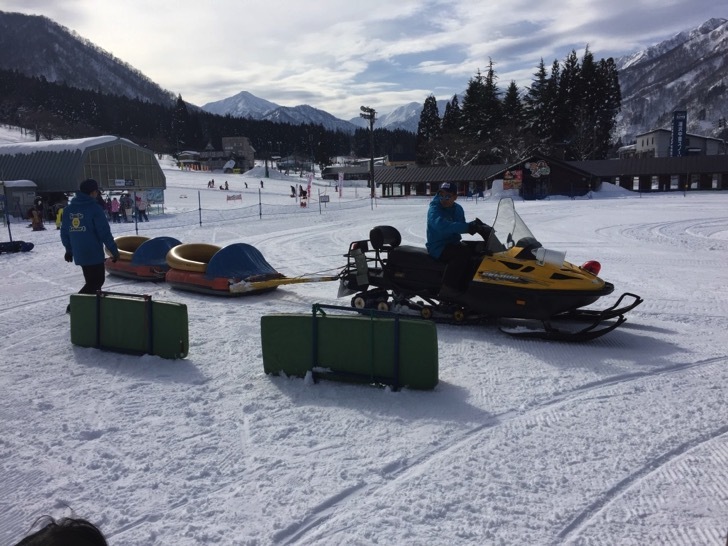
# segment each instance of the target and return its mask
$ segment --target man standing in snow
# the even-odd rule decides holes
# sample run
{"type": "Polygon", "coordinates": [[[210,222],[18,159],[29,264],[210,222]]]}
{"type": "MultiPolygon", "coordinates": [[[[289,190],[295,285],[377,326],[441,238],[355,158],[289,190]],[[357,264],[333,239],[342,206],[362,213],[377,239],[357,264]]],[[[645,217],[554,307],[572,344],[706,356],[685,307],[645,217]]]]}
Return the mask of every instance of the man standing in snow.
{"type": "Polygon", "coordinates": [[[84,294],[95,294],[103,285],[105,281],[104,253],[103,246],[107,248],[112,255],[112,260],[116,261],[119,256],[119,251],[111,233],[110,227],[103,208],[98,205],[97,198],[99,191],[98,183],[92,179],[87,179],[82,182],[72,201],[64,210],[61,223],[61,240],[65,249],[64,259],[68,262],[74,262],[82,268],[85,282],[79,293],[84,294]]]}

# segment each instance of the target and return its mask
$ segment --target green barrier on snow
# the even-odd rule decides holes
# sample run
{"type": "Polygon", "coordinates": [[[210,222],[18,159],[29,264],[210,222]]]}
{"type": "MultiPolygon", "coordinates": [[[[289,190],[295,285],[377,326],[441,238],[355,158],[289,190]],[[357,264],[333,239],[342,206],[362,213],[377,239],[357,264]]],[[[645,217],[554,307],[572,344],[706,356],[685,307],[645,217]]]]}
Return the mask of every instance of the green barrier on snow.
{"type": "Polygon", "coordinates": [[[402,387],[425,390],[432,389],[438,384],[438,357],[436,324],[425,320],[400,318],[391,313],[372,312],[372,316],[332,314],[325,309],[352,310],[348,308],[315,305],[312,314],[274,314],[261,316],[261,334],[264,370],[267,374],[281,374],[303,377],[309,372],[316,378],[391,385],[396,390],[402,387]]]}
{"type": "Polygon", "coordinates": [[[101,292],[97,295],[73,294],[70,299],[71,329],[71,342],[76,345],[132,354],[150,354],[170,359],[183,358],[188,355],[189,345],[187,305],[177,303],[153,301],[150,296],[108,293],[101,292]]]}

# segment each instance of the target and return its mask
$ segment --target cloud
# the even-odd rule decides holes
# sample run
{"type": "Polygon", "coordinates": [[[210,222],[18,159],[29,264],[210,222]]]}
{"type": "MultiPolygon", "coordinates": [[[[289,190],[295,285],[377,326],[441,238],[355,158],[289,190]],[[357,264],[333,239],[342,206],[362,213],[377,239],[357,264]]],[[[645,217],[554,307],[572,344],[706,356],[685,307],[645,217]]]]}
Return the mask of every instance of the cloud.
{"type": "Polygon", "coordinates": [[[712,0],[679,1],[631,0],[544,0],[535,5],[531,0],[397,0],[368,0],[365,4],[337,0],[320,0],[314,4],[291,0],[250,1],[220,0],[211,5],[189,0],[128,1],[122,2],[3,0],[3,10],[43,15],[79,34],[134,67],[165,88],[198,105],[220,100],[244,91],[287,107],[307,103],[346,120],[357,116],[360,105],[367,104],[384,113],[410,101],[423,102],[430,93],[446,99],[465,90],[469,79],[492,60],[502,89],[513,79],[522,87],[528,86],[541,58],[549,67],[554,59],[563,60],[573,48],[580,54],[587,45],[597,59],[628,54],[700,24],[711,17],[727,17],[728,10],[712,0]]]}

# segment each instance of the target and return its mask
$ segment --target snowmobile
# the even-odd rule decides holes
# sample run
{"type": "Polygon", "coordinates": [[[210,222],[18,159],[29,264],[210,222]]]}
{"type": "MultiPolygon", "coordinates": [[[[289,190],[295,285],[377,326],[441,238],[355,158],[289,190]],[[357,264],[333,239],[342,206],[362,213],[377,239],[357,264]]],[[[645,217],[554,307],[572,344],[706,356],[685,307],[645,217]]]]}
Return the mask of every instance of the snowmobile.
{"type": "Polygon", "coordinates": [[[354,294],[350,304],[357,309],[400,313],[450,323],[496,322],[502,331],[514,336],[567,341],[583,341],[598,338],[625,323],[624,314],[643,302],[642,298],[632,293],[623,293],[612,306],[601,310],[581,309],[614,292],[614,286],[598,276],[601,266],[597,261],[589,261],[580,266],[565,261],[565,253],[544,248],[517,213],[511,198],[502,198],[492,228],[480,223],[479,233],[483,240],[463,242],[472,246],[473,258],[468,276],[470,280],[464,292],[448,297],[441,297],[442,278],[447,264],[432,258],[425,248],[402,245],[400,232],[392,226],[377,226],[370,231],[369,239],[351,242],[346,256],[347,263],[340,275],[339,297],[354,294]]]}

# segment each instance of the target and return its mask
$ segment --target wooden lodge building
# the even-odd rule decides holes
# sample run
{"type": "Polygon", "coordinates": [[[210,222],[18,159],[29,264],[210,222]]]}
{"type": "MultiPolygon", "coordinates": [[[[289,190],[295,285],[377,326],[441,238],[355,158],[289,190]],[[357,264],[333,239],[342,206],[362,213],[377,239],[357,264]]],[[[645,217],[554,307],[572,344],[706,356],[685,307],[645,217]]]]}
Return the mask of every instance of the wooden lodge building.
{"type": "Polygon", "coordinates": [[[460,195],[472,195],[492,189],[493,182],[502,180],[504,189],[518,189],[523,199],[542,199],[552,195],[576,197],[598,190],[604,181],[626,189],[639,192],[704,190],[728,190],[728,155],[694,155],[678,157],[649,157],[585,161],[563,161],[537,154],[511,165],[464,166],[452,167],[426,166],[375,167],[374,174],[377,185],[381,185],[383,197],[395,197],[412,195],[432,195],[443,181],[456,182],[460,195]]]}

